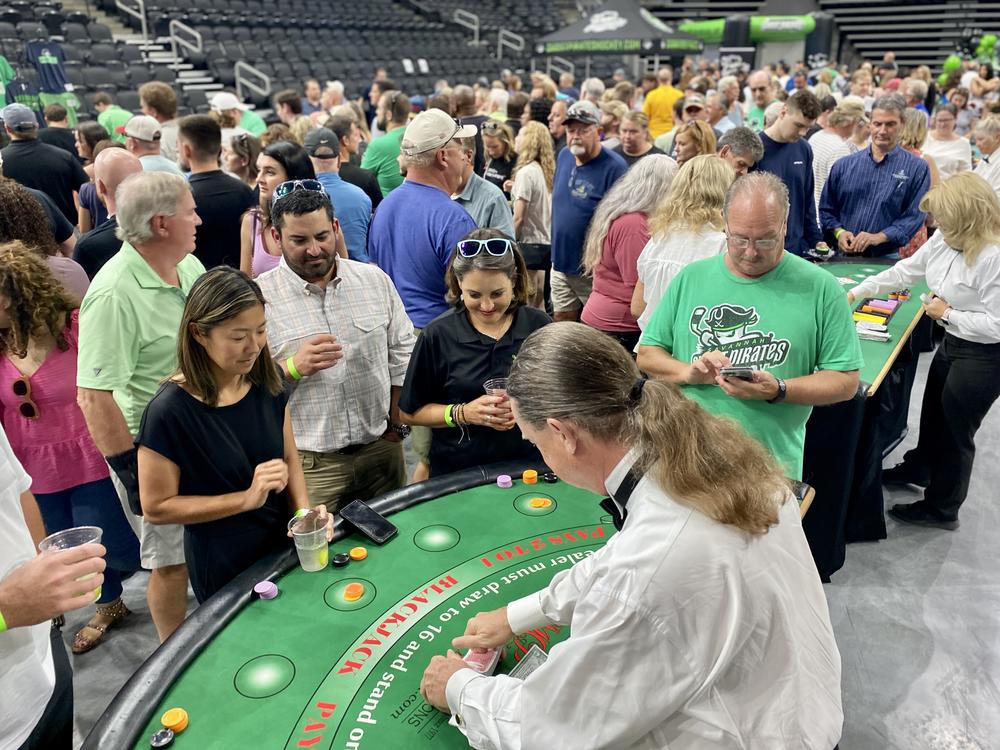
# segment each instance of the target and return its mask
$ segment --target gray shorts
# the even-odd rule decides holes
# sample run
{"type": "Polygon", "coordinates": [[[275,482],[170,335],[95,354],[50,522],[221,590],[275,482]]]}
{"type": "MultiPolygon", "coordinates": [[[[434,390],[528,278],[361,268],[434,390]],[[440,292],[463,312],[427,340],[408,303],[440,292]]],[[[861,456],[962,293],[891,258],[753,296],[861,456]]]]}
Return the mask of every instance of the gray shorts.
{"type": "Polygon", "coordinates": [[[151,570],[185,563],[183,540],[183,526],[175,524],[158,525],[147,522],[144,518],[134,515],[129,506],[125,489],[112,469],[111,477],[125,516],[140,542],[140,562],[143,568],[151,570]]]}
{"type": "Polygon", "coordinates": [[[550,278],[552,306],[555,312],[572,312],[583,309],[592,291],[592,277],[580,275],[570,275],[556,271],[553,267],[550,278]]]}

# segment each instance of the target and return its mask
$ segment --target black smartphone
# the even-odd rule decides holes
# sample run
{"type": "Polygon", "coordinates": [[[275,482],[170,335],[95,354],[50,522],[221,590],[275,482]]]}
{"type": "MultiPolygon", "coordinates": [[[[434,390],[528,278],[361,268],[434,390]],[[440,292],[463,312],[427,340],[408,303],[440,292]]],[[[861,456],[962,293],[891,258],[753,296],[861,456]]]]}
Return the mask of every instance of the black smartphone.
{"type": "Polygon", "coordinates": [[[365,536],[377,544],[383,544],[398,533],[398,529],[384,517],[364,502],[356,499],[340,510],[340,516],[365,536]]]}
{"type": "Polygon", "coordinates": [[[748,367],[732,366],[720,368],[720,374],[724,377],[728,377],[735,378],[747,381],[753,381],[753,369],[748,367]]]}

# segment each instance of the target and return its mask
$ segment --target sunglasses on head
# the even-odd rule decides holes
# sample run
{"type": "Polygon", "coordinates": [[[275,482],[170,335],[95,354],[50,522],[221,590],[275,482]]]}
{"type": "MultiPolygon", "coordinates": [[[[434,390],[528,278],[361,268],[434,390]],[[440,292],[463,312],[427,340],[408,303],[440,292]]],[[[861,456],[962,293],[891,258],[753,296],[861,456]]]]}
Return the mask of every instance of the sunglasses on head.
{"type": "Polygon", "coordinates": [[[30,382],[27,377],[22,376],[12,382],[12,390],[14,395],[22,399],[18,407],[19,413],[27,419],[39,419],[39,412],[37,404],[31,399],[31,387],[30,382]]]}
{"type": "Polygon", "coordinates": [[[494,121],[486,121],[481,127],[482,132],[492,134],[496,134],[502,132],[502,127],[501,123],[494,121]]]}
{"type": "Polygon", "coordinates": [[[513,243],[511,240],[502,238],[494,238],[490,239],[468,239],[460,241],[457,245],[458,253],[465,258],[471,258],[477,256],[485,249],[488,254],[494,256],[502,256],[513,249],[513,243]]]}
{"type": "Polygon", "coordinates": [[[318,180],[310,179],[304,179],[300,180],[292,180],[281,183],[274,190],[272,194],[272,206],[285,197],[298,190],[304,190],[309,192],[326,193],[322,184],[318,180]]]}

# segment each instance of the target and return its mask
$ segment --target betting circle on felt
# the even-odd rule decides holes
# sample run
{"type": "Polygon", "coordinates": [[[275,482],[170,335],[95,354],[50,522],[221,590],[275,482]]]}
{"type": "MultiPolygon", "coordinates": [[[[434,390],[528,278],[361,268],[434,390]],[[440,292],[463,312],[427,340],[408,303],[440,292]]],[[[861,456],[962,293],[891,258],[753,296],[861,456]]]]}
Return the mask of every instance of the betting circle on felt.
{"type": "MultiPolygon", "coordinates": [[[[369,555],[363,562],[307,574],[298,567],[275,579],[282,596],[269,602],[253,599],[218,633],[166,693],[146,728],[138,734],[134,747],[145,748],[163,710],[172,706],[187,706],[192,721],[180,739],[186,747],[351,748],[468,748],[467,740],[447,722],[447,716],[424,703],[418,692],[420,678],[432,656],[445,653],[475,613],[495,609],[544,587],[554,575],[599,549],[614,532],[611,520],[599,506],[599,497],[561,482],[542,491],[517,479],[512,492],[490,483],[420,503],[389,516],[400,534],[382,547],[354,535],[333,543],[336,551],[367,545],[369,555]],[[365,592],[357,602],[345,601],[344,592],[349,583],[362,583],[365,592]],[[530,507],[536,497],[551,500],[549,507],[530,507]]],[[[568,629],[553,626],[520,636],[506,648],[497,673],[507,673],[533,644],[547,649],[568,636],[568,629]]]]}

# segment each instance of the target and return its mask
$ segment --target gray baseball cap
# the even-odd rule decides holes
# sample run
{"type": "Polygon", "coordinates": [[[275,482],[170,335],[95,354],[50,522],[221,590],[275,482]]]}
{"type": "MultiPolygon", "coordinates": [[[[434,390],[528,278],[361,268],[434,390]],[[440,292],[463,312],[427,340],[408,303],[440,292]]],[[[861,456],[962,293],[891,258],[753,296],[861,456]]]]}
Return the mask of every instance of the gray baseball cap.
{"type": "Polygon", "coordinates": [[[6,106],[0,111],[0,115],[6,127],[11,130],[17,132],[30,130],[38,128],[38,121],[33,111],[25,105],[15,103],[6,106]]]}
{"type": "Polygon", "coordinates": [[[568,108],[565,120],[565,124],[575,121],[583,123],[587,125],[599,125],[601,121],[601,115],[599,110],[596,105],[587,100],[582,100],[574,103],[568,108]]]}

